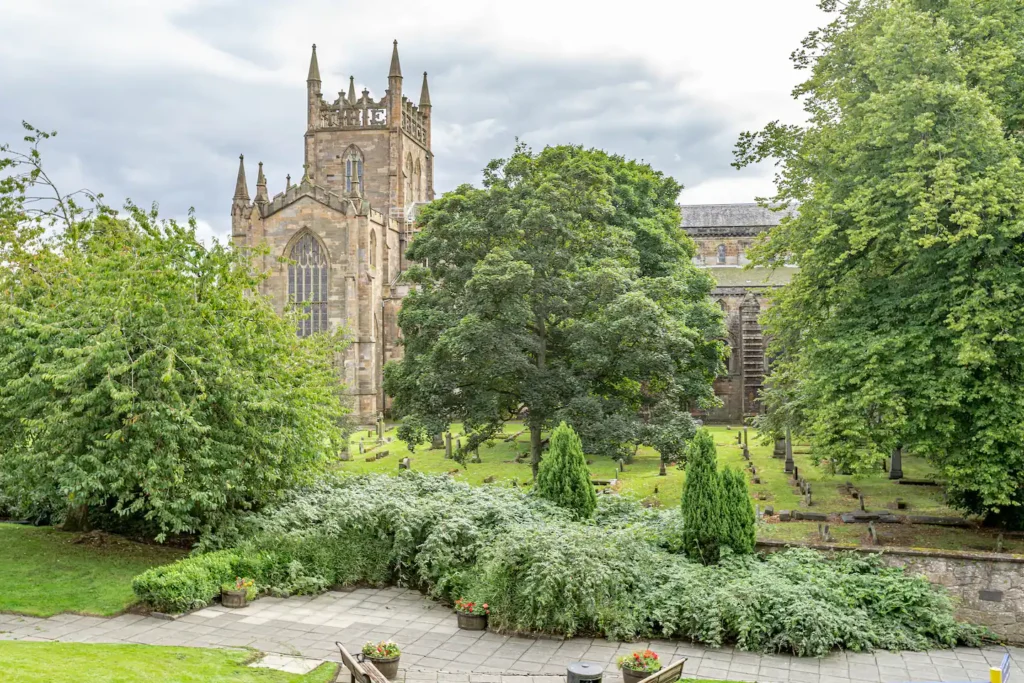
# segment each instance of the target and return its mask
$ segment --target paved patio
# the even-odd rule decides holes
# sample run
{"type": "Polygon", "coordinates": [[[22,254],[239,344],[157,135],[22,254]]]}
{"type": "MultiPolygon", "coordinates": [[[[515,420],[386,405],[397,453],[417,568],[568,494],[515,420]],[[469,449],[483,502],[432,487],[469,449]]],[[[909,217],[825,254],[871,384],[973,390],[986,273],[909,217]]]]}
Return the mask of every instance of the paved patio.
{"type": "Polygon", "coordinates": [[[338,661],[337,640],[354,652],[366,641],[392,639],[402,647],[403,679],[408,683],[563,683],[567,664],[580,660],[605,664],[607,683],[621,683],[614,657],[644,647],[653,647],[665,662],[686,657],[685,677],[773,683],[872,683],[989,681],[988,671],[1008,650],[1013,660],[1011,678],[1023,680],[1024,648],[961,648],[923,652],[834,653],[822,659],[775,655],[757,655],[728,648],[712,649],[683,641],[620,643],[588,638],[559,639],[504,636],[489,632],[459,631],[453,612],[412,591],[390,588],[359,590],[285,599],[261,598],[242,610],[213,606],[173,620],[127,614],[109,619],[66,614],[44,619],[0,614],[0,639],[220,647],[250,647],[266,652],[338,661]]]}

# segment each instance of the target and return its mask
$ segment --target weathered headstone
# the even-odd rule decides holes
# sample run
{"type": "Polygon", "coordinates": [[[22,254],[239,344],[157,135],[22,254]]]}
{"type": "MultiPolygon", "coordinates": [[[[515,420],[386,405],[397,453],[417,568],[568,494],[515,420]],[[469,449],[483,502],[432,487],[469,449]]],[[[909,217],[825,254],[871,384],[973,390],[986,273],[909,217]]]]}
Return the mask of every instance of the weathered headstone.
{"type": "Polygon", "coordinates": [[[793,477],[793,479],[798,481],[800,480],[798,467],[794,465],[792,469],[793,477]]]}
{"type": "Polygon", "coordinates": [[[899,498],[895,501],[896,505],[896,509],[897,509],[901,510],[906,509],[907,505],[905,501],[899,498]]]}
{"type": "Polygon", "coordinates": [[[750,469],[751,473],[756,475],[757,473],[757,471],[756,466],[755,466],[752,464],[750,464],[750,469]]]}
{"type": "Polygon", "coordinates": [[[373,462],[376,460],[376,456],[371,454],[372,455],[367,456],[366,458],[366,462],[373,462]]]}
{"type": "Polygon", "coordinates": [[[745,459],[749,461],[750,459],[750,453],[747,444],[743,444],[742,450],[742,454],[745,459]]]}
{"type": "Polygon", "coordinates": [[[767,507],[766,505],[764,512],[765,516],[773,516],[774,514],[774,510],[773,506],[768,505],[767,507]]]}
{"type": "Polygon", "coordinates": [[[761,481],[759,476],[753,476],[752,479],[752,483],[756,485],[760,485],[761,481]]]}
{"type": "Polygon", "coordinates": [[[791,430],[787,425],[786,432],[786,448],[785,473],[794,473],[795,465],[792,454],[792,443],[791,430]]]}
{"type": "Polygon", "coordinates": [[[659,476],[667,476],[666,463],[663,461],[660,462],[659,472],[659,476]]]}
{"type": "Polygon", "coordinates": [[[892,457],[892,461],[889,474],[889,479],[894,480],[903,479],[902,462],[902,446],[898,446],[893,450],[892,457]]]}
{"type": "Polygon", "coordinates": [[[388,456],[389,455],[389,451],[385,450],[384,451],[380,451],[377,455],[377,459],[382,459],[388,456]]]}
{"type": "Polygon", "coordinates": [[[359,441],[359,454],[365,454],[365,445],[363,441],[359,441]]]}
{"type": "Polygon", "coordinates": [[[865,498],[862,494],[859,497],[861,511],[866,511],[865,502],[865,498]]]}
{"type": "Polygon", "coordinates": [[[618,471],[621,472],[625,472],[625,460],[620,458],[618,461],[618,471]]]}
{"type": "Polygon", "coordinates": [[[445,432],[445,459],[452,459],[452,436],[450,432],[445,432]]]}
{"type": "Polygon", "coordinates": [[[1003,552],[1003,547],[1004,537],[1002,532],[1000,532],[997,537],[996,542],[996,552],[1003,552]]]}
{"type": "Polygon", "coordinates": [[[811,507],[812,505],[812,495],[809,491],[805,495],[805,503],[807,507],[811,507]]]}
{"type": "MultiPolygon", "coordinates": [[[[745,447],[748,446],[748,440],[747,427],[745,426],[744,425],[742,433],[743,437],[743,444],[745,447]]],[[[743,449],[746,451],[746,448],[743,449]]]]}
{"type": "Polygon", "coordinates": [[[472,462],[477,464],[482,463],[482,460],[479,452],[479,448],[475,448],[477,449],[474,449],[474,453],[473,457],[471,461],[472,462]]]}
{"type": "Polygon", "coordinates": [[[483,483],[487,484],[492,483],[495,481],[495,477],[496,476],[492,475],[487,477],[483,480],[483,483]]]}
{"type": "Polygon", "coordinates": [[[439,450],[444,448],[444,439],[442,433],[438,433],[431,436],[431,450],[439,450]]]}
{"type": "Polygon", "coordinates": [[[779,517],[780,521],[786,522],[790,521],[792,516],[791,511],[785,510],[781,510],[779,513],[779,517]]]}
{"type": "Polygon", "coordinates": [[[776,439],[774,442],[774,447],[772,457],[779,459],[783,459],[785,456],[785,441],[781,439],[776,439]]]}
{"type": "Polygon", "coordinates": [[[742,442],[742,433],[738,432],[736,436],[736,442],[739,446],[742,442]]]}
{"type": "Polygon", "coordinates": [[[410,459],[411,458],[407,457],[402,459],[399,463],[399,470],[410,470],[410,459]]]}
{"type": "Polygon", "coordinates": [[[878,538],[876,530],[873,522],[868,522],[868,530],[870,541],[872,545],[878,545],[878,538]]]}

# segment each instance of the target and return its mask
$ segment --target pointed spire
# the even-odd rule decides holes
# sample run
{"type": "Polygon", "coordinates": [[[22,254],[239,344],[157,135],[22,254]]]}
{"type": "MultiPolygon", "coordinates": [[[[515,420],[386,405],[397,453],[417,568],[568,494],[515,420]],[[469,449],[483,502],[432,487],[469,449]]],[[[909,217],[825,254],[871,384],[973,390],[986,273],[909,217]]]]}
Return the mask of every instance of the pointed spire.
{"type": "Polygon", "coordinates": [[[234,195],[233,199],[240,200],[249,201],[249,196],[247,188],[247,184],[244,167],[244,155],[239,155],[239,166],[234,195]]]}
{"type": "Polygon", "coordinates": [[[390,68],[389,78],[402,78],[397,45],[397,40],[394,40],[393,47],[393,51],[390,68]]]}
{"type": "Polygon", "coordinates": [[[307,80],[308,82],[313,81],[320,82],[321,79],[319,70],[315,43],[312,46],[312,52],[307,80]]]}
{"type": "Polygon", "coordinates": [[[270,201],[267,192],[267,182],[263,170],[263,163],[259,162],[258,166],[259,166],[257,182],[257,189],[255,201],[258,202],[265,202],[270,201]]]}
{"type": "Polygon", "coordinates": [[[350,76],[350,82],[348,90],[347,98],[348,104],[352,105],[356,103],[356,97],[354,83],[354,76],[350,76]]]}
{"type": "Polygon", "coordinates": [[[423,79],[420,98],[418,107],[430,107],[431,105],[428,86],[427,74],[426,70],[423,74],[423,79]]]}

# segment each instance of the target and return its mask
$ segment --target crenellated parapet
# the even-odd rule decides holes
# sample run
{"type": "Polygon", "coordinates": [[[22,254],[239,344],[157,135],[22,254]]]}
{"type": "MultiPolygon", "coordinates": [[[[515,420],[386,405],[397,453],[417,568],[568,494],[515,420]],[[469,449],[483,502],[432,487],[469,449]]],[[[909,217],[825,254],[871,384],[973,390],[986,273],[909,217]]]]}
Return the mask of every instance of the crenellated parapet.
{"type": "Polygon", "coordinates": [[[407,98],[403,97],[402,106],[402,129],[413,139],[427,147],[428,145],[428,127],[429,125],[428,114],[424,112],[407,98]]]}
{"type": "Polygon", "coordinates": [[[389,126],[388,111],[388,95],[383,96],[380,100],[374,100],[370,95],[368,90],[364,89],[361,97],[357,100],[339,93],[339,98],[331,105],[322,99],[318,112],[319,116],[314,123],[314,129],[331,130],[384,129],[389,126]]]}

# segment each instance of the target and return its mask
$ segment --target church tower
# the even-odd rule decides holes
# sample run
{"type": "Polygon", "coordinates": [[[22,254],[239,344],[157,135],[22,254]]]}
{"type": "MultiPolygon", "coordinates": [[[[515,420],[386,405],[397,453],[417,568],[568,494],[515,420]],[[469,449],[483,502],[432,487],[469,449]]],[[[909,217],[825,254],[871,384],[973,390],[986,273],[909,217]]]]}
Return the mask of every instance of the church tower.
{"type": "Polygon", "coordinates": [[[304,136],[304,167],[300,183],[292,184],[289,175],[283,191],[270,198],[263,164],[259,164],[255,198],[250,201],[242,158],[240,162],[231,212],[233,241],[240,246],[268,245],[270,254],[258,265],[270,273],[261,286],[282,314],[297,309],[304,316],[296,322],[299,336],[340,328],[348,334],[350,342],[341,372],[357,423],[370,423],[389,407],[382,388],[383,364],[402,355],[397,313],[409,287],[400,278],[405,269],[404,251],[413,233],[417,208],[433,199],[433,156],[430,147],[431,104],[425,72],[418,105],[403,95],[403,77],[396,40],[392,50],[386,90],[376,99],[366,87],[357,95],[354,75],[332,102],[324,96],[316,45],[312,49],[306,83],[306,128],[304,136]]]}

